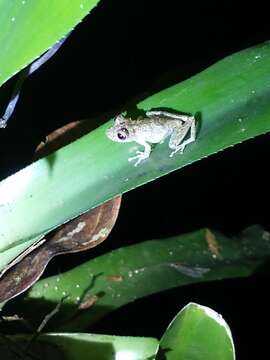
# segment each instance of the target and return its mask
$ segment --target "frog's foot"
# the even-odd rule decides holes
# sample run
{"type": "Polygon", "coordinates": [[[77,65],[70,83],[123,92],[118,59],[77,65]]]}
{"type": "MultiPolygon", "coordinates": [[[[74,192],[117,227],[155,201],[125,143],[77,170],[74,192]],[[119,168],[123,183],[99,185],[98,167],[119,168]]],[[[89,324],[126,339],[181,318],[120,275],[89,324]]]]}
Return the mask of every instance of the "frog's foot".
{"type": "Polygon", "coordinates": [[[137,166],[142,161],[148,158],[149,156],[148,154],[142,151],[136,151],[136,154],[138,155],[128,158],[129,163],[130,162],[134,160],[137,160],[134,165],[135,166],[137,166]]]}
{"type": "Polygon", "coordinates": [[[173,157],[176,152],[181,152],[179,153],[183,154],[186,144],[183,144],[179,146],[170,154],[170,157],[173,157]]]}

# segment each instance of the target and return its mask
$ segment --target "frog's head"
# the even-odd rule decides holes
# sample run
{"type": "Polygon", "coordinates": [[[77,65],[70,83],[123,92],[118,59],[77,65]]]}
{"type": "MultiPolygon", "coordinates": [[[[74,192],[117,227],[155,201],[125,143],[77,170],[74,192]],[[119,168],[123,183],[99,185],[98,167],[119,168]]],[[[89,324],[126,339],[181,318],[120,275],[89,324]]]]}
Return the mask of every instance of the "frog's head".
{"type": "Polygon", "coordinates": [[[128,120],[122,115],[118,115],[115,119],[113,126],[107,129],[106,132],[107,137],[113,141],[118,142],[128,142],[132,141],[130,135],[130,133],[128,129],[128,120]]]}

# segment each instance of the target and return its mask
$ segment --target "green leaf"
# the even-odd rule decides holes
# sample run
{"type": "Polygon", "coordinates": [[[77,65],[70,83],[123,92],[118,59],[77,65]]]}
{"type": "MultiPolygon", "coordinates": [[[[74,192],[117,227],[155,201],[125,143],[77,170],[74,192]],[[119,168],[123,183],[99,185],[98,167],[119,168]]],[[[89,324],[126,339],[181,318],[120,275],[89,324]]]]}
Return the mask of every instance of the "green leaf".
{"type": "Polygon", "coordinates": [[[235,355],[234,346],[231,332],[227,324],[221,316],[210,308],[196,304],[190,303],[178,313],[171,323],[160,341],[160,354],[164,355],[160,359],[173,360],[235,360],[235,355]]]}
{"type": "Polygon", "coordinates": [[[0,36],[0,47],[1,51],[0,64],[0,86],[13,75],[19,71],[52,46],[58,40],[75,27],[89,12],[93,7],[97,4],[98,0],[34,0],[0,0],[0,23],[1,27],[0,36]]]}
{"type": "Polygon", "coordinates": [[[239,237],[231,239],[219,233],[203,229],[192,233],[166,239],[148,241],[116,250],[89,261],[65,273],[47,278],[36,283],[25,298],[9,302],[19,312],[36,324],[66,296],[59,313],[52,321],[53,325],[51,329],[55,329],[67,331],[79,331],[93,324],[113,310],[142,297],[172,288],[195,283],[236,277],[249,276],[263,264],[270,251],[269,234],[263,231],[260,227],[254,226],[244,231],[239,237]],[[36,312],[31,312],[34,307],[36,312]]]}
{"type": "MultiPolygon", "coordinates": [[[[56,359],[83,360],[87,359],[102,360],[148,360],[153,359],[158,349],[158,339],[141,337],[128,337],[80,333],[50,333],[40,335],[29,347],[29,358],[48,359],[56,359]]],[[[5,359],[14,359],[14,352],[20,349],[18,360],[22,356],[23,352],[32,336],[26,335],[19,336],[10,336],[8,343],[0,339],[1,353],[5,359]],[[12,343],[12,352],[11,350],[12,343]]]]}
{"type": "Polygon", "coordinates": [[[80,359],[84,360],[86,352],[91,357],[97,360],[126,360],[130,359],[135,360],[146,360],[151,358],[156,354],[158,347],[158,341],[153,338],[115,336],[91,334],[77,334],[50,334],[45,336],[45,340],[48,340],[52,343],[54,343],[62,348],[69,357],[69,359],[73,359],[75,360],[80,359]]]}
{"type": "Polygon", "coordinates": [[[270,42],[240,52],[226,58],[190,79],[163,91],[138,104],[139,109],[146,110],[163,107],[173,111],[177,110],[195,114],[199,112],[197,141],[187,147],[183,155],[177,154],[171,159],[167,143],[157,145],[148,160],[136,167],[126,159],[140,146],[133,143],[122,144],[113,142],[106,137],[105,132],[111,122],[102,126],[75,142],[42,159],[3,181],[0,185],[0,255],[0,269],[4,268],[9,261],[40,237],[59,225],[104,202],[119,194],[123,193],[225,148],[270,130],[270,42]]]}

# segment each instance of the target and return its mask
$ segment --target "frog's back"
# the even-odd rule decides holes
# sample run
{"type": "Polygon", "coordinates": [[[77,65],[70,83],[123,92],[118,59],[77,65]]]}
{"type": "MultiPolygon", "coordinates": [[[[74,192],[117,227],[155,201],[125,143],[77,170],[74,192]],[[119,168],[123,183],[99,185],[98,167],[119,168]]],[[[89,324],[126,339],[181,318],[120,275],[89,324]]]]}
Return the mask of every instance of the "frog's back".
{"type": "Polygon", "coordinates": [[[150,119],[145,118],[147,119],[137,120],[133,121],[133,127],[135,130],[137,138],[138,137],[140,137],[147,141],[151,143],[158,143],[162,141],[168,136],[169,136],[175,127],[175,124],[176,120],[172,120],[161,118],[150,119]]]}

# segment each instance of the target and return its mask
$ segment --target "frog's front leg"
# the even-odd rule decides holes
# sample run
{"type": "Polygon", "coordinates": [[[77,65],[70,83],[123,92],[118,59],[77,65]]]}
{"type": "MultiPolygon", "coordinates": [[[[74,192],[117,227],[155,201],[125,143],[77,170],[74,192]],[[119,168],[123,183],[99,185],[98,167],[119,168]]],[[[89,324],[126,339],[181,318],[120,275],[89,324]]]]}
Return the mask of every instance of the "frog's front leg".
{"type": "Polygon", "coordinates": [[[134,165],[135,166],[136,166],[142,161],[146,159],[150,156],[151,151],[151,147],[147,142],[143,141],[137,141],[137,143],[144,146],[144,151],[136,151],[136,154],[138,155],[128,158],[128,162],[129,161],[137,160],[134,165]]]}
{"type": "Polygon", "coordinates": [[[174,150],[170,155],[171,158],[176,152],[180,151],[182,154],[186,146],[187,145],[192,142],[195,141],[196,137],[196,131],[195,118],[193,117],[189,117],[189,119],[179,128],[174,130],[171,136],[169,143],[169,147],[174,150]],[[184,139],[187,135],[190,130],[190,134],[189,136],[185,141],[184,139]]]}

